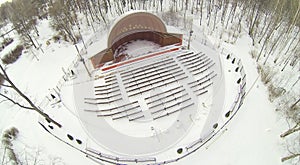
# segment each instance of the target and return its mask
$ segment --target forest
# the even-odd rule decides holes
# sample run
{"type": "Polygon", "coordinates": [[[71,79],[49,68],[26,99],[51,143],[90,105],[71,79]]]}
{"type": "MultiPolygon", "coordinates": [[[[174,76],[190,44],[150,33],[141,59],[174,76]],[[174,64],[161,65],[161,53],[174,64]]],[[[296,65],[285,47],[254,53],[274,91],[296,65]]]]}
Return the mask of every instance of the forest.
{"type": "MultiPolygon", "coordinates": [[[[62,39],[74,45],[83,40],[81,34],[83,25],[87,24],[94,33],[100,28],[109,28],[115,18],[130,10],[149,10],[155,12],[162,17],[167,24],[178,26],[182,25],[187,29],[192,29],[191,23],[194,18],[199,18],[197,24],[210,28],[209,34],[215,36],[221,40],[218,42],[226,42],[232,44],[244,33],[251,37],[253,50],[249,53],[257,64],[257,71],[260,75],[262,81],[268,89],[270,101],[276,104],[276,111],[285,117],[290,126],[289,130],[283,130],[282,134],[278,136],[287,140],[289,145],[287,147],[288,155],[283,155],[281,159],[282,162],[293,159],[300,159],[300,142],[288,137],[295,136],[300,140],[300,94],[297,87],[300,83],[300,1],[298,0],[12,0],[1,5],[0,10],[0,36],[3,40],[0,44],[0,51],[14,40],[14,38],[9,38],[7,34],[14,30],[20,37],[23,43],[14,50],[2,58],[3,64],[8,65],[14,63],[21,54],[22,50],[32,48],[43,51],[41,44],[36,38],[40,36],[37,26],[38,22],[45,19],[49,20],[51,28],[56,32],[52,39],[57,41],[62,39]],[[296,80],[286,75],[280,74],[287,69],[289,69],[299,74],[296,80]],[[285,86],[286,82],[290,82],[293,85],[285,86]]],[[[3,84],[5,75],[0,74],[0,83],[3,84]]],[[[220,44],[216,42],[216,47],[220,44]]]]}

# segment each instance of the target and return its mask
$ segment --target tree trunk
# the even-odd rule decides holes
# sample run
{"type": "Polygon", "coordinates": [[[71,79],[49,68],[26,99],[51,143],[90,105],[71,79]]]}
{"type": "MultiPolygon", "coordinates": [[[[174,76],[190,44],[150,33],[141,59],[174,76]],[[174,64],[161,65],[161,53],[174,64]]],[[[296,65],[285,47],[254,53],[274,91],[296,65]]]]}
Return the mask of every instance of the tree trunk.
{"type": "Polygon", "coordinates": [[[202,7],[203,9],[203,1],[205,0],[201,0],[200,11],[200,27],[202,24],[203,11],[202,7]]]}
{"type": "MultiPolygon", "coordinates": [[[[290,42],[290,43],[287,49],[284,54],[285,55],[290,49],[290,48],[296,39],[300,31],[299,29],[296,34],[290,42]]],[[[276,57],[274,61],[275,64],[280,57],[282,53],[282,51],[280,51],[276,57]]]]}
{"type": "Polygon", "coordinates": [[[102,12],[99,0],[98,1],[98,7],[99,5],[98,9],[100,13],[100,15],[103,20],[106,26],[107,24],[107,23],[102,12]]]}
{"type": "MultiPolygon", "coordinates": [[[[293,127],[288,130],[280,135],[281,138],[283,138],[291,134],[300,130],[300,122],[298,123],[293,127]]],[[[300,98],[299,100],[295,103],[299,102],[300,98]]]]}
{"type": "Polygon", "coordinates": [[[293,154],[289,156],[282,158],[281,161],[283,162],[297,157],[300,157],[300,153],[296,154],[293,154]]]}
{"type": "Polygon", "coordinates": [[[7,74],[3,67],[1,66],[3,65],[0,65],[0,69],[2,70],[4,77],[4,78],[10,85],[12,89],[16,91],[19,95],[20,96],[26,100],[28,104],[32,107],[32,110],[36,111],[38,113],[42,116],[45,117],[46,120],[53,123],[59,127],[61,128],[63,126],[57,122],[45,113],[32,102],[24,93],[20,91],[10,79],[7,74]]]}
{"type": "Polygon", "coordinates": [[[275,39],[276,41],[272,43],[272,45],[269,52],[268,53],[268,54],[263,64],[265,65],[269,58],[272,53],[272,52],[278,43],[280,39],[284,33],[285,32],[281,32],[281,33],[278,38],[275,39]]]}

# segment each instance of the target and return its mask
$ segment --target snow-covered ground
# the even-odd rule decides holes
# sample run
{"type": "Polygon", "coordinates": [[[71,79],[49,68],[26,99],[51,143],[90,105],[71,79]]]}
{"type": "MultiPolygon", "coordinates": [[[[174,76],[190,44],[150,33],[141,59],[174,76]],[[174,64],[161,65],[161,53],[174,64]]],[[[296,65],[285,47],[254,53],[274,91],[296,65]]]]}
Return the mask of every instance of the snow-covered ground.
{"type": "MultiPolygon", "coordinates": [[[[287,128],[283,118],[275,112],[275,106],[268,101],[268,97],[267,90],[262,83],[256,70],[256,64],[250,55],[251,39],[244,33],[234,45],[230,44],[222,44],[218,51],[221,53],[229,52],[241,59],[247,76],[247,85],[245,101],[241,109],[226,128],[224,132],[221,133],[211,141],[195,153],[175,164],[205,164],[216,165],[223,164],[246,165],[251,165],[255,164],[260,165],[270,164],[274,165],[281,164],[280,159],[286,152],[283,146],[283,142],[279,137],[280,133],[287,128]]],[[[53,89],[61,79],[64,74],[63,69],[67,70],[77,56],[76,50],[74,46],[64,42],[58,43],[51,42],[50,46],[46,46],[46,41],[51,38],[52,32],[48,25],[48,21],[41,21],[39,26],[40,34],[44,37],[40,39],[45,52],[44,54],[39,51],[33,50],[38,56],[39,62],[29,53],[24,53],[16,63],[8,67],[8,73],[18,87],[38,103],[51,93],[55,93],[53,89]]],[[[17,153],[21,158],[25,159],[26,155],[28,159],[34,160],[34,156],[38,158],[40,164],[96,164],[81,153],[69,146],[57,140],[47,133],[37,122],[38,118],[36,113],[21,109],[6,102],[0,103],[0,131],[2,132],[9,127],[14,126],[18,128],[20,132],[18,139],[14,143],[14,147],[17,153]]],[[[67,105],[57,104],[53,107],[53,111],[65,110],[63,106],[70,107],[68,113],[63,113],[57,118],[61,121],[74,126],[79,121],[65,121],[67,115],[78,115],[72,111],[72,105],[67,105]]],[[[72,92],[71,84],[67,82],[64,89],[72,92]]],[[[200,35],[196,31],[192,42],[200,42],[196,37],[200,35]]],[[[89,38],[91,34],[88,29],[84,34],[85,38],[89,38]]],[[[218,39],[211,36],[209,38],[213,43],[217,43],[218,39]]],[[[72,132],[80,137],[80,131],[72,132]]],[[[1,148],[0,153],[3,154],[3,149],[1,148]]],[[[188,35],[188,30],[183,32],[188,35]]],[[[97,43],[93,45],[97,48],[97,43]]],[[[8,51],[8,46],[4,51],[8,51]]],[[[228,71],[225,67],[223,71],[228,71]]],[[[82,44],[78,45],[82,48],[82,44]]],[[[0,55],[4,55],[2,51],[0,55]]]]}

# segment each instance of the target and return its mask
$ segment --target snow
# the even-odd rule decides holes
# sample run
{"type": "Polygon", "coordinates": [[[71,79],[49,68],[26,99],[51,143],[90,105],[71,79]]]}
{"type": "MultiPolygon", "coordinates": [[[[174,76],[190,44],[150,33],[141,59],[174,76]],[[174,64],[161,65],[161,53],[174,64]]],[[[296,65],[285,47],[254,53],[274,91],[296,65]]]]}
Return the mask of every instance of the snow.
{"type": "Polygon", "coordinates": [[[184,159],[174,164],[187,164],[190,162],[197,162],[197,164],[236,164],[234,165],[268,164],[277,165],[282,164],[280,160],[284,149],[282,142],[279,136],[286,124],[283,119],[276,114],[274,105],[269,102],[266,88],[264,86],[261,82],[256,80],[259,75],[256,71],[255,73],[256,67],[255,61],[248,55],[250,50],[249,47],[251,40],[247,36],[239,39],[235,45],[224,45],[223,48],[231,51],[241,59],[247,76],[247,89],[248,87],[247,95],[241,109],[226,128],[228,129],[214,141],[214,140],[200,150],[198,154],[192,154],[188,159],[184,159]],[[250,88],[253,84],[254,88],[250,88]]]}
{"type": "Polygon", "coordinates": [[[122,51],[122,50],[117,53],[120,54],[127,54],[129,55],[128,59],[129,58],[137,57],[143,54],[148,54],[146,53],[152,52],[160,47],[161,46],[150,41],[142,40],[137,40],[135,41],[130,42],[132,43],[128,43],[122,46],[122,47],[126,49],[122,51]]]}
{"type": "MultiPolygon", "coordinates": [[[[255,61],[250,56],[251,39],[244,33],[234,45],[222,43],[218,49],[222,54],[222,51],[230,52],[241,59],[243,65],[247,76],[247,91],[244,103],[238,113],[220,134],[195,153],[173,164],[205,164],[216,165],[223,164],[246,165],[251,165],[255,164],[260,165],[270,164],[274,165],[281,164],[280,159],[285,153],[283,142],[279,137],[280,133],[287,128],[284,121],[275,111],[275,106],[268,101],[267,89],[260,80],[257,72],[255,61]]],[[[67,69],[73,65],[73,61],[78,56],[74,46],[64,42],[58,43],[52,43],[48,46],[45,45],[46,41],[50,39],[53,33],[48,26],[48,22],[45,20],[39,24],[39,30],[42,37],[40,38],[45,54],[41,53],[41,51],[33,50],[38,56],[39,62],[29,53],[25,53],[15,64],[8,66],[8,72],[10,76],[19,88],[38,102],[41,102],[44,97],[49,95],[53,90],[64,74],[61,68],[67,69]]],[[[63,143],[47,133],[38,123],[38,114],[24,110],[3,101],[0,105],[0,131],[2,132],[9,127],[14,126],[20,130],[20,134],[18,138],[14,143],[16,151],[20,154],[27,150],[34,155],[34,151],[41,149],[42,153],[40,159],[46,162],[55,162],[58,164],[97,164],[89,159],[83,154],[63,143]]],[[[62,103],[55,104],[52,109],[56,115],[57,119],[69,128],[73,127],[82,128],[81,123],[77,119],[77,111],[74,111],[73,96],[73,80],[65,83],[62,89],[62,103]]],[[[100,38],[93,40],[93,44],[88,48],[86,58],[95,53],[105,45],[102,39],[107,37],[101,33],[96,33],[100,38]]],[[[86,130],[78,129],[72,129],[72,135],[79,136],[84,140],[90,137],[86,135],[86,130]]],[[[10,50],[18,43],[14,40],[13,44],[5,49],[1,54],[10,50]]],[[[202,42],[200,34],[195,34],[194,42],[202,42]]],[[[216,38],[209,36],[209,39],[214,43],[218,42],[216,38]]],[[[79,70],[76,74],[82,74],[86,70],[79,70]]],[[[66,138],[64,132],[56,132],[59,134],[66,138]]],[[[91,33],[86,33],[85,38],[91,37],[91,33]]],[[[87,140],[89,145],[96,145],[91,141],[87,140]]],[[[224,73],[228,70],[224,68],[224,73]]],[[[63,131],[68,132],[71,130],[64,130],[63,131]]],[[[84,46],[79,44],[81,48],[84,46]]]]}

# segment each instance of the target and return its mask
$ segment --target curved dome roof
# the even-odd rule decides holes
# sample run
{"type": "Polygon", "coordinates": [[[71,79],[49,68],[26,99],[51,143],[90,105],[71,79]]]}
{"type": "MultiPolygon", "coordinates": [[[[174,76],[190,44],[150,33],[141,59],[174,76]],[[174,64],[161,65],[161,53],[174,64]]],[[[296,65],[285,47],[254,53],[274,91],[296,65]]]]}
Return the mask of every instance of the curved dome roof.
{"type": "Polygon", "coordinates": [[[131,33],[135,31],[142,31],[149,30],[161,32],[166,33],[167,31],[165,24],[164,24],[160,18],[152,14],[147,12],[140,11],[138,12],[131,12],[124,15],[115,22],[110,31],[108,39],[108,47],[111,47],[114,42],[118,39],[123,36],[127,33],[131,33]]]}

